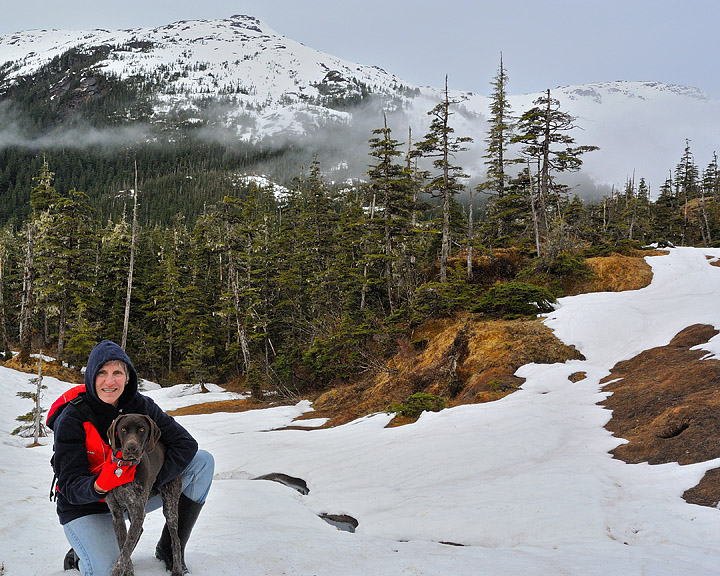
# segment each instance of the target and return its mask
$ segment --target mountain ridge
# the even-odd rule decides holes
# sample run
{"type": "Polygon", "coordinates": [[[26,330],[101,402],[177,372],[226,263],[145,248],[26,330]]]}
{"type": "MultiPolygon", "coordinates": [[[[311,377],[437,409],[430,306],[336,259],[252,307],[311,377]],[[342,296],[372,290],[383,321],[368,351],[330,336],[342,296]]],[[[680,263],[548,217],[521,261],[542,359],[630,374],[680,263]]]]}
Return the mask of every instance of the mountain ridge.
{"type": "MultiPolygon", "coordinates": [[[[362,177],[366,168],[367,140],[386,114],[390,126],[401,135],[410,127],[417,140],[429,127],[428,111],[441,99],[441,89],[415,86],[376,66],[358,64],[318,51],[277,33],[264,22],[252,16],[236,15],[222,20],[185,20],[158,27],[108,31],[33,30],[0,36],[0,105],[21,81],[31,81],[69,52],[88,61],[74,70],[59,71],[58,83],[80,77],[92,87],[93,77],[101,76],[144,92],[148,113],[143,120],[155,126],[174,122],[206,129],[207,137],[216,138],[220,131],[226,140],[280,148],[290,143],[306,147],[309,157],[320,148],[334,149],[337,153],[329,160],[333,164],[349,162],[348,177],[362,177]]],[[[580,144],[599,145],[600,151],[587,155],[581,176],[569,179],[571,184],[605,194],[610,186],[621,187],[629,177],[645,177],[656,191],[682,154],[686,140],[690,140],[701,164],[708,161],[720,136],[720,103],[696,88],[652,82],[621,81],[557,87],[550,92],[578,122],[572,134],[580,144]]],[[[459,157],[474,184],[482,180],[489,96],[451,89],[452,97],[461,101],[454,117],[456,133],[474,138],[472,150],[459,157]]],[[[540,93],[509,95],[509,101],[516,116],[529,108],[540,93]]],[[[137,122],[138,116],[128,107],[117,112],[118,121],[137,122]]],[[[78,83],[78,108],[95,96],[78,83]]],[[[13,134],[0,127],[0,141],[13,142],[13,134]]],[[[52,105],[59,96],[48,93],[47,104],[52,105]]]]}

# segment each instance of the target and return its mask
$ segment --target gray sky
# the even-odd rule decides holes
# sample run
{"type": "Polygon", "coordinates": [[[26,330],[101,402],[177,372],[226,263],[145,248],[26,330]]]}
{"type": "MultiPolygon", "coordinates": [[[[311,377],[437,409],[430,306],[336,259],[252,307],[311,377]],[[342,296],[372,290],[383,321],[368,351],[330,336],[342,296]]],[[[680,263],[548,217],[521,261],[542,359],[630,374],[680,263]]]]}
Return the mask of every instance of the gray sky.
{"type": "Polygon", "coordinates": [[[309,46],[361,64],[376,65],[415,85],[441,87],[447,73],[450,88],[488,94],[502,54],[510,79],[508,87],[511,94],[535,92],[558,86],[617,80],[652,81],[697,87],[716,99],[720,97],[720,42],[717,31],[720,15],[720,0],[267,0],[123,0],[99,2],[95,0],[0,0],[0,35],[35,28],[92,29],[96,28],[115,29],[162,26],[179,20],[223,18],[242,13],[260,18],[277,32],[309,46]]]}

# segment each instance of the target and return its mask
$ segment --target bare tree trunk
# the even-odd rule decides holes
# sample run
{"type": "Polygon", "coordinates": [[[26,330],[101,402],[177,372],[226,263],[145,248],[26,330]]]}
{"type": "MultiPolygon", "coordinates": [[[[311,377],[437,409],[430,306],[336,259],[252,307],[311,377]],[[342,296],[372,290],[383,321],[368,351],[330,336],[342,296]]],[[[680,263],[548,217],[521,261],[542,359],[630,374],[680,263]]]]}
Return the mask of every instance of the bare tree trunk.
{"type": "Polygon", "coordinates": [[[0,329],[2,333],[2,345],[4,351],[10,350],[9,341],[8,342],[4,295],[4,255],[5,253],[4,248],[0,252],[0,329]]]}
{"type": "Polygon", "coordinates": [[[133,216],[131,237],[130,258],[127,286],[125,309],[121,346],[124,351],[126,347],[129,321],[134,265],[137,225],[138,188],[137,175],[137,163],[135,159],[134,168],[135,166],[135,185],[133,193],[134,200],[133,209],[133,216]]]}
{"type": "Polygon", "coordinates": [[[31,327],[34,303],[33,299],[34,279],[34,241],[33,236],[34,230],[33,225],[30,221],[28,225],[26,251],[26,259],[23,280],[23,293],[21,305],[20,326],[20,361],[21,365],[26,365],[29,361],[31,349],[31,327]]]}
{"type": "Polygon", "coordinates": [[[530,163],[528,160],[528,173],[530,185],[530,196],[531,210],[533,221],[534,234],[535,236],[536,252],[538,257],[541,257],[541,249],[540,236],[537,213],[535,205],[533,181],[532,174],[530,170],[530,163]]]}
{"type": "Polygon", "coordinates": [[[443,154],[443,176],[444,188],[442,192],[443,202],[443,218],[440,271],[440,282],[444,284],[447,280],[447,268],[450,250],[450,199],[451,193],[450,186],[449,163],[449,139],[447,130],[449,110],[449,95],[446,75],[445,84],[445,108],[443,120],[444,125],[442,150],[443,154]]]}
{"type": "Polygon", "coordinates": [[[230,245],[230,222],[226,221],[226,232],[228,271],[233,297],[233,306],[235,313],[236,335],[236,342],[240,347],[243,358],[244,369],[243,371],[247,376],[250,372],[250,357],[248,343],[245,329],[240,316],[240,300],[238,274],[236,268],[230,245]]]}
{"type": "MultiPolygon", "coordinates": [[[[702,213],[704,221],[707,234],[707,244],[710,244],[712,241],[711,236],[711,232],[708,218],[706,202],[705,197],[705,191],[701,187],[701,199],[702,213]]],[[[0,285],[1,288],[1,282],[0,285]]]]}
{"type": "Polygon", "coordinates": [[[34,438],[33,445],[37,446],[39,439],[43,434],[42,412],[40,401],[41,401],[42,381],[43,380],[42,369],[43,364],[42,353],[41,349],[38,361],[38,368],[37,383],[35,397],[34,438]]]}
{"type": "Polygon", "coordinates": [[[467,274],[468,280],[472,280],[473,276],[472,266],[473,246],[472,244],[474,232],[473,227],[473,191],[470,187],[469,194],[469,204],[468,227],[467,259],[467,274]]]}

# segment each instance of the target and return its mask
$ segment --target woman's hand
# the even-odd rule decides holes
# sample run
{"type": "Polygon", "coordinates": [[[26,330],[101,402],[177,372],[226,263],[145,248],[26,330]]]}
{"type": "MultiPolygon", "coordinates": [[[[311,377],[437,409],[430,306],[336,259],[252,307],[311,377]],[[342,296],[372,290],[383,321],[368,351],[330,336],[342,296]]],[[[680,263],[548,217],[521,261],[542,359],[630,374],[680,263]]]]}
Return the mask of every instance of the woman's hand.
{"type": "MultiPolygon", "coordinates": [[[[104,462],[100,473],[97,478],[94,484],[95,491],[100,494],[104,494],[109,491],[118,486],[131,482],[134,478],[136,470],[136,465],[120,466],[115,462],[113,462],[113,457],[110,453],[104,462]]],[[[118,451],[118,457],[121,458],[121,453],[118,451]]]]}

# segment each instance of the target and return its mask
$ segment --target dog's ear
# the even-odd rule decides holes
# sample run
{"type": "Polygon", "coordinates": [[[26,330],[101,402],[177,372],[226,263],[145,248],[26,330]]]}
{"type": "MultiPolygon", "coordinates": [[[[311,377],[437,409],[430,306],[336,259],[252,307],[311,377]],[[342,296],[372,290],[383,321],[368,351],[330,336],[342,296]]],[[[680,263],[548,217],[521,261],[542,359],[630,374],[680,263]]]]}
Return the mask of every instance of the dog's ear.
{"type": "Polygon", "coordinates": [[[117,450],[116,443],[116,429],[118,421],[124,416],[120,415],[113,421],[107,431],[107,434],[112,453],[115,454],[117,450]]]}
{"type": "Polygon", "coordinates": [[[161,436],[161,431],[153,419],[146,415],[144,416],[147,422],[149,432],[148,435],[148,440],[146,450],[148,452],[152,452],[154,449],[157,442],[161,436]]]}

